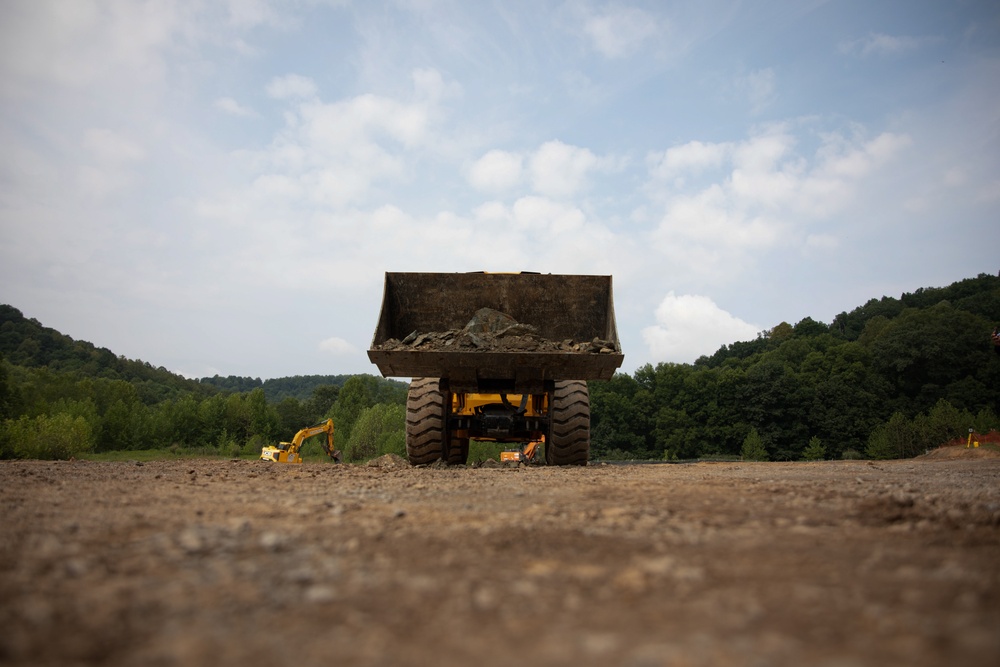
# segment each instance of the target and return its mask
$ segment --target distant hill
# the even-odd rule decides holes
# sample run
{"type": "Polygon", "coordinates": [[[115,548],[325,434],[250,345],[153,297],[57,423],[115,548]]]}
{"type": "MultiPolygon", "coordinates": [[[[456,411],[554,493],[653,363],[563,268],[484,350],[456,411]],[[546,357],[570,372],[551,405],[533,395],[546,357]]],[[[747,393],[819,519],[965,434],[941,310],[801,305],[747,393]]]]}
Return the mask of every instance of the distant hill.
{"type": "Polygon", "coordinates": [[[46,368],[52,371],[88,377],[127,381],[135,385],[146,403],[152,403],[187,392],[203,393],[215,391],[211,387],[202,385],[198,381],[185,378],[162,367],[155,368],[149,363],[116,355],[108,348],[100,348],[86,341],[78,341],[42,324],[34,318],[26,318],[20,310],[9,305],[0,305],[0,355],[11,364],[28,368],[46,368]]]}
{"type": "MultiPolygon", "coordinates": [[[[265,380],[254,378],[234,376],[222,377],[217,375],[213,377],[200,378],[199,382],[210,385],[222,390],[234,392],[247,392],[259,387],[263,388],[267,401],[276,403],[287,397],[292,397],[302,401],[307,400],[312,396],[315,389],[322,386],[342,387],[352,375],[315,375],[282,377],[265,380]]],[[[382,380],[404,387],[405,383],[394,380],[382,380]]]]}
{"type": "MultiPolygon", "coordinates": [[[[198,380],[190,379],[140,360],[131,360],[86,341],[76,340],[44,325],[34,318],[26,318],[21,311],[11,305],[0,305],[0,355],[11,364],[28,368],[45,368],[60,373],[71,373],[79,376],[127,381],[137,386],[145,403],[150,404],[188,392],[205,395],[221,391],[231,393],[245,393],[261,387],[268,401],[276,403],[287,397],[293,397],[303,401],[308,400],[316,388],[322,386],[342,387],[352,375],[317,375],[282,377],[263,381],[259,378],[228,376],[205,377],[198,380]]],[[[406,386],[401,382],[379,378],[379,380],[393,385],[406,386]]]]}
{"type": "Polygon", "coordinates": [[[353,424],[363,413],[379,404],[393,404],[399,413],[408,393],[406,384],[371,375],[290,377],[266,381],[248,378],[207,378],[203,381],[188,379],[142,361],[128,359],[84,341],[76,341],[6,305],[0,307],[0,459],[25,458],[64,459],[88,454],[127,450],[166,449],[229,456],[259,454],[263,444],[291,438],[300,428],[334,417],[337,422],[337,435],[347,443],[353,424]]]}
{"type": "MultiPolygon", "coordinates": [[[[962,280],[945,287],[920,288],[911,293],[904,293],[899,298],[887,296],[875,298],[849,312],[843,312],[836,316],[831,324],[827,325],[807,317],[793,326],[783,323],[754,340],[737,342],[720,348],[715,354],[700,358],[695,365],[714,367],[722,366],[728,359],[744,359],[777,347],[788,334],[799,338],[828,333],[838,340],[857,341],[872,320],[881,319],[890,321],[898,317],[908,310],[929,308],[941,303],[948,303],[954,310],[968,313],[992,322],[991,327],[1000,324],[1000,276],[980,273],[977,277],[962,280]]],[[[987,345],[987,339],[984,335],[983,342],[987,345]]]]}
{"type": "Polygon", "coordinates": [[[890,320],[900,315],[904,310],[912,308],[925,309],[947,301],[956,311],[963,311],[993,321],[994,326],[1000,323],[1000,276],[979,273],[978,277],[961,280],[946,287],[930,288],[921,288],[911,293],[905,293],[898,298],[884,296],[880,299],[871,299],[865,304],[848,313],[842,313],[835,318],[831,326],[831,332],[848,340],[857,340],[870,320],[880,316],[890,320]]]}
{"type": "Polygon", "coordinates": [[[798,460],[809,457],[836,458],[896,458],[913,456],[972,429],[984,433],[998,428],[997,408],[1000,404],[1000,349],[991,342],[991,333],[1000,320],[1000,276],[983,274],[942,288],[925,288],[896,297],[883,296],[835,317],[830,325],[806,318],[793,325],[782,321],[753,340],[729,344],[691,364],[647,364],[630,377],[621,373],[606,384],[594,382],[590,386],[592,455],[622,458],[683,459],[709,455],[740,455],[745,443],[761,442],[772,460],[798,460]]]}

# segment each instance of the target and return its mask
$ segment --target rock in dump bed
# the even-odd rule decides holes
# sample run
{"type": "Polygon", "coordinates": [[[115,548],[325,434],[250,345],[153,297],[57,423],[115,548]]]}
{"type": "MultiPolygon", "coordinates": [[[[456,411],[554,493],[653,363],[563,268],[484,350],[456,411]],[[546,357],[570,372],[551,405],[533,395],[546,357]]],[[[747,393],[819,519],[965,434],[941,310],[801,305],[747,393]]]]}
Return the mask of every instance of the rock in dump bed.
{"type": "Polygon", "coordinates": [[[562,352],[604,354],[612,354],[618,351],[616,343],[596,338],[590,341],[582,342],[569,339],[555,341],[541,337],[535,326],[518,322],[508,314],[489,308],[480,308],[464,328],[438,332],[412,332],[401,341],[394,338],[388,339],[379,347],[383,350],[443,351],[477,351],[562,352]]]}

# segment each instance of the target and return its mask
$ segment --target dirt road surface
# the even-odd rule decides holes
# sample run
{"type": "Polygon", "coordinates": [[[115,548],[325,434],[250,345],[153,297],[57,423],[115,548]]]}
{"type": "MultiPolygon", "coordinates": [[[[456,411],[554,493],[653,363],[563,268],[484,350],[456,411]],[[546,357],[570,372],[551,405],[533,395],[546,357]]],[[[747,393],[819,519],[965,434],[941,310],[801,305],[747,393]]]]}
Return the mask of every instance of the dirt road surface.
{"type": "Polygon", "coordinates": [[[947,457],[895,462],[758,463],[453,469],[417,468],[386,458],[372,466],[284,465],[248,461],[88,462],[0,462],[0,663],[9,665],[292,666],[333,665],[574,665],[705,667],[785,665],[831,667],[877,665],[994,667],[1000,663],[1000,459],[947,457]]]}

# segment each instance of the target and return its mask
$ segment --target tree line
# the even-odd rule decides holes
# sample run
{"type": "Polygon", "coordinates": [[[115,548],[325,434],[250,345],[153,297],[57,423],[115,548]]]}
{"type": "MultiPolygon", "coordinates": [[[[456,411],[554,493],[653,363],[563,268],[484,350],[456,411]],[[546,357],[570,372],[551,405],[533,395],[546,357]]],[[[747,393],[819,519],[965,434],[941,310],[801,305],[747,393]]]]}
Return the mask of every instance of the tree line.
{"type": "Polygon", "coordinates": [[[277,402],[288,397],[293,397],[304,401],[310,399],[316,389],[327,386],[342,387],[351,375],[300,375],[262,380],[258,378],[235,376],[223,377],[216,375],[212,377],[204,377],[197,381],[204,385],[209,385],[218,389],[231,392],[249,392],[256,388],[262,388],[268,401],[277,402]]]}
{"type": "Polygon", "coordinates": [[[350,376],[341,387],[326,385],[316,387],[308,401],[290,397],[269,403],[261,386],[246,392],[217,391],[207,395],[193,391],[171,398],[147,403],[135,385],[125,380],[87,377],[74,372],[16,366],[0,360],[0,458],[68,458],[85,454],[124,450],[166,449],[181,453],[204,453],[234,456],[258,454],[264,445],[290,440],[298,430],[332,417],[335,423],[337,444],[351,460],[360,460],[389,451],[403,452],[402,440],[406,384],[366,375],[350,376]],[[387,442],[387,432],[399,433],[399,437],[387,442]],[[352,436],[356,422],[362,427],[352,436]]]}
{"type": "MultiPolygon", "coordinates": [[[[783,322],[752,340],[733,343],[691,364],[660,363],[590,384],[592,458],[677,460],[729,456],[776,460],[867,457],[890,458],[912,456],[973,429],[980,433],[1000,428],[1000,348],[992,347],[989,334],[1000,318],[1000,278],[983,274],[943,288],[928,288],[894,298],[873,299],[849,313],[841,313],[828,325],[806,318],[793,326],[783,322]]],[[[66,458],[89,452],[148,449],[251,455],[267,444],[290,439],[297,430],[333,417],[337,444],[351,461],[404,450],[406,384],[373,376],[300,376],[264,381],[233,376],[191,380],[68,337],[25,317],[12,306],[0,306],[0,458],[66,458]]]]}

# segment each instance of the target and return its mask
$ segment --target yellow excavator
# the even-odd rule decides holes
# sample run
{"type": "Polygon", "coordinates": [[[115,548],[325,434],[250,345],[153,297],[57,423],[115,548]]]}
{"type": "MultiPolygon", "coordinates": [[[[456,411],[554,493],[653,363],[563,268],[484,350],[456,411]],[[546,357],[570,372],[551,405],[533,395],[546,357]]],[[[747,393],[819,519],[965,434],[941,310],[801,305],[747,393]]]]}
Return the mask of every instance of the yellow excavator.
{"type": "Polygon", "coordinates": [[[268,461],[284,463],[303,463],[300,452],[303,442],[310,437],[321,434],[326,434],[326,438],[321,443],[326,454],[337,463],[342,461],[341,451],[334,449],[334,426],[332,418],[318,425],[301,429],[296,433],[291,442],[280,442],[277,446],[271,445],[263,447],[260,459],[268,461]]]}

